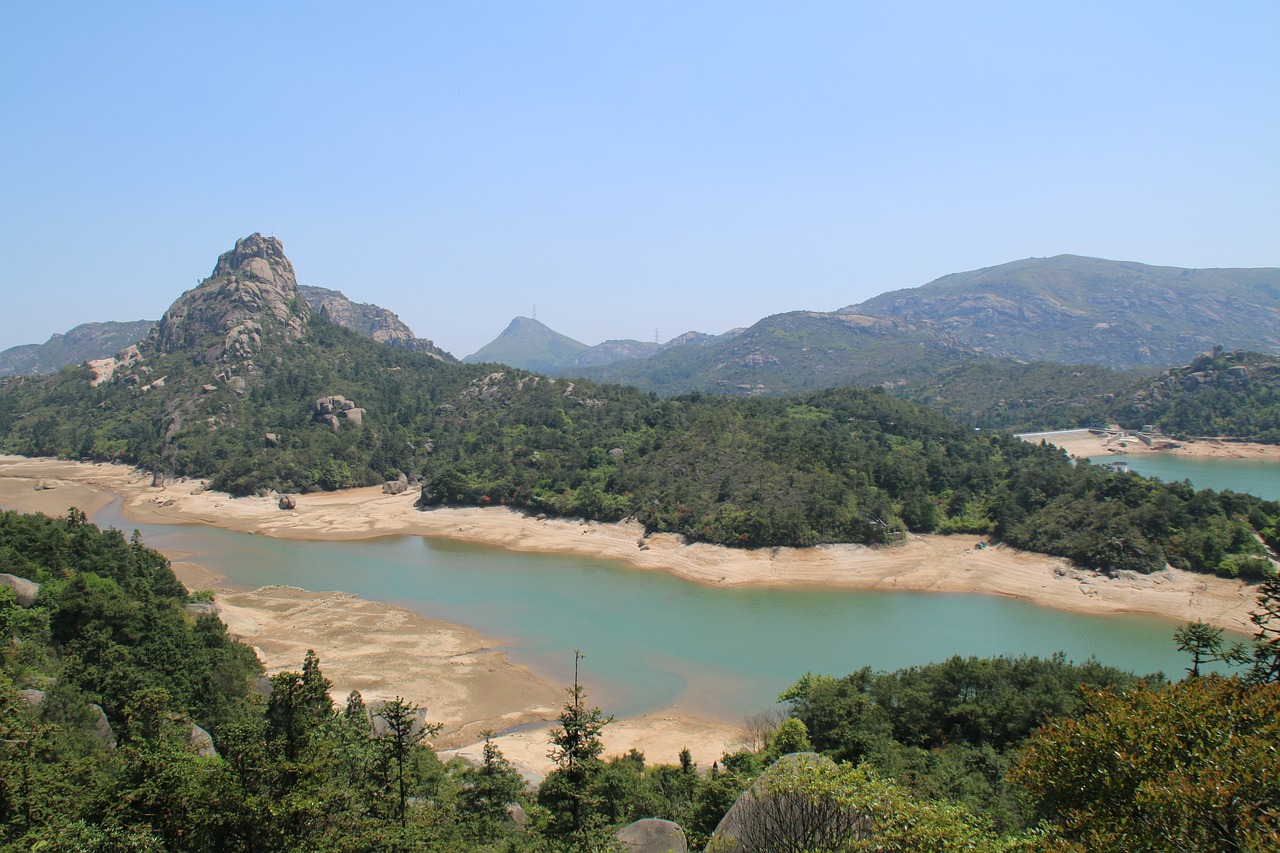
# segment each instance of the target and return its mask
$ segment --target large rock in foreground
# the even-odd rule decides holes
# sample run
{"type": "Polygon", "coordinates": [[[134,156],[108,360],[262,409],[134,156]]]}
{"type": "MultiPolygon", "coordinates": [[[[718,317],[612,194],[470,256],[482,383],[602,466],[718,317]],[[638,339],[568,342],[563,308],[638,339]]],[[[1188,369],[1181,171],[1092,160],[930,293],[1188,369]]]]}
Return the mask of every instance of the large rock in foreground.
{"type": "Polygon", "coordinates": [[[617,831],[616,837],[625,853],[687,853],[688,847],[684,832],[679,825],[671,821],[651,818],[637,821],[617,831]]]}

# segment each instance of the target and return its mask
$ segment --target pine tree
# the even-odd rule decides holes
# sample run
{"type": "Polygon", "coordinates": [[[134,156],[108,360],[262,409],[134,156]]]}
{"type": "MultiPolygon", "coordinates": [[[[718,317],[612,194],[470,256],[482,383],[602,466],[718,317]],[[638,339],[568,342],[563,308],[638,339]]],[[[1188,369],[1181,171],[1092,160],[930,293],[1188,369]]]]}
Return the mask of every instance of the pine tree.
{"type": "Polygon", "coordinates": [[[600,758],[604,748],[601,736],[603,729],[615,719],[603,714],[598,707],[588,707],[585,692],[579,680],[579,664],[584,655],[575,648],[574,685],[569,691],[569,697],[559,717],[560,726],[552,730],[550,757],[558,767],[544,781],[539,791],[539,800],[551,813],[549,833],[573,845],[573,849],[587,851],[599,849],[603,819],[598,810],[599,800],[592,786],[603,765],[600,758]]]}
{"type": "Polygon", "coordinates": [[[415,749],[419,748],[425,738],[436,733],[442,728],[442,724],[424,724],[419,719],[418,706],[398,696],[380,706],[375,715],[385,722],[385,730],[379,737],[384,763],[388,770],[387,779],[389,787],[393,787],[396,795],[397,810],[396,815],[402,827],[407,823],[408,782],[406,768],[415,749]]]}
{"type": "Polygon", "coordinates": [[[1258,589],[1257,606],[1251,616],[1251,620],[1258,630],[1254,638],[1253,666],[1248,675],[1249,680],[1254,683],[1280,683],[1280,578],[1273,578],[1261,584],[1258,589]]]}

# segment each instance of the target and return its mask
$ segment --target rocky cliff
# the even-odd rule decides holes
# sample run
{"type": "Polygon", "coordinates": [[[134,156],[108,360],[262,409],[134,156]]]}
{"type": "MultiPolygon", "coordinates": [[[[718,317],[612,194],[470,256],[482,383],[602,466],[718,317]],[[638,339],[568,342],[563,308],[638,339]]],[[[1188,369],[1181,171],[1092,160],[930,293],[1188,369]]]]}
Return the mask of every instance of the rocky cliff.
{"type": "Polygon", "coordinates": [[[255,233],[237,241],[234,248],[220,256],[210,277],[178,298],[165,313],[156,328],[140,348],[141,354],[184,352],[191,353],[207,364],[238,362],[252,369],[252,360],[266,341],[291,342],[302,338],[311,310],[300,296],[293,266],[285,255],[281,241],[255,233]]]}
{"type": "Polygon", "coordinates": [[[431,340],[417,337],[411,328],[407,325],[393,312],[374,304],[354,302],[339,291],[314,286],[300,285],[299,291],[312,310],[329,320],[356,333],[393,347],[427,354],[442,360],[453,360],[452,356],[437,347],[431,340]]]}

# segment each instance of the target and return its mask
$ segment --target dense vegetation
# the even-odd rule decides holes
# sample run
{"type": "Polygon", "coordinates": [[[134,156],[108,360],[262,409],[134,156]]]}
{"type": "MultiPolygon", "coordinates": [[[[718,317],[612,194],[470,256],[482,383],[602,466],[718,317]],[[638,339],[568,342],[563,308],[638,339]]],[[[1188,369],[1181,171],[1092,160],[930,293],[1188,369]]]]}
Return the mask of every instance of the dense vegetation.
{"type": "Polygon", "coordinates": [[[1280,361],[1274,356],[1248,352],[1223,352],[1219,349],[1202,355],[1184,367],[1169,370],[1154,379],[1128,391],[1109,413],[1129,427],[1151,423],[1171,435],[1185,437],[1206,436],[1227,436],[1280,445],[1280,361]]]}
{"type": "MultiPolygon", "coordinates": [[[[815,749],[839,761],[868,765],[908,786],[917,797],[960,802],[1007,830],[1034,823],[1006,776],[1026,740],[1047,718],[1074,719],[1083,709],[1082,687],[1130,692],[1139,682],[1139,677],[1092,661],[1077,665],[1057,656],[1053,658],[952,658],[944,662],[887,673],[864,668],[842,678],[808,675],[779,697],[790,703],[792,717],[803,724],[815,749]]],[[[1151,685],[1164,684],[1163,674],[1152,674],[1146,678],[1151,685]]]]}
{"type": "Polygon", "coordinates": [[[741,836],[767,840],[781,830],[810,840],[761,850],[1262,850],[1275,839],[1280,805],[1273,755],[1280,709],[1280,581],[1263,584],[1254,620],[1260,630],[1251,655],[1224,644],[1219,630],[1188,625],[1178,636],[1196,660],[1187,679],[1171,687],[1088,662],[1080,667],[1055,659],[958,659],[886,674],[862,670],[842,679],[807,676],[785,694],[793,716],[758,729],[759,741],[701,769],[685,753],[678,765],[649,765],[639,752],[604,758],[599,735],[612,719],[588,704],[582,685],[572,686],[549,745],[557,767],[537,788],[529,786],[488,739],[479,763],[442,762],[424,742],[436,730],[404,699],[366,705],[357,692],[335,706],[319,660],[309,653],[299,671],[278,673],[265,683],[251,650],[229,639],[217,617],[190,606],[162,556],[113,530],[100,531],[74,510],[64,520],[0,513],[0,568],[42,584],[34,601],[22,607],[10,587],[0,585],[0,851],[310,851],[415,850],[461,853],[560,853],[613,850],[615,829],[640,818],[663,817],[684,826],[693,849],[702,849],[741,793],[752,792],[736,809],[741,836]],[[1196,675],[1201,661],[1250,662],[1247,678],[1196,675]],[[839,761],[784,761],[765,772],[781,756],[816,749],[839,761]],[[208,730],[212,744],[196,736],[193,721],[208,730]]]}
{"type": "Polygon", "coordinates": [[[962,426],[937,412],[875,390],[845,388],[777,399],[735,399],[700,395],[663,399],[623,387],[550,379],[510,369],[442,363],[426,356],[385,347],[313,316],[303,340],[260,352],[251,384],[212,383],[197,357],[180,352],[152,358],[146,386],[117,381],[90,388],[86,368],[74,368],[41,382],[9,379],[0,392],[0,434],[7,452],[130,461],[173,475],[211,478],[214,486],[240,495],[267,488],[296,493],[379,483],[405,473],[424,478],[424,504],[497,505],[603,520],[636,518],[651,531],[679,533],[698,541],[749,547],[847,542],[887,543],[906,532],[974,532],[1106,570],[1154,571],[1168,562],[1187,569],[1259,577],[1270,571],[1257,536],[1276,544],[1280,505],[1242,495],[1217,495],[1075,465],[1057,450],[962,426]],[[322,423],[314,406],[318,397],[343,395],[364,411],[362,422],[322,423]]]}

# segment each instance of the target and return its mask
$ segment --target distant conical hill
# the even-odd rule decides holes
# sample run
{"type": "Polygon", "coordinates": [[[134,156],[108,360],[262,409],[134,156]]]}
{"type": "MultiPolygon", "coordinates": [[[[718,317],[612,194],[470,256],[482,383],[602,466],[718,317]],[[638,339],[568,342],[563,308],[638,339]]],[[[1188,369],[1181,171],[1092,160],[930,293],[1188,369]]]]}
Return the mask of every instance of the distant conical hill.
{"type": "Polygon", "coordinates": [[[476,352],[463,358],[463,363],[479,363],[494,362],[538,372],[555,372],[572,364],[577,355],[589,349],[587,345],[559,333],[535,319],[517,316],[499,336],[476,352]]]}
{"type": "Polygon", "coordinates": [[[948,275],[920,287],[886,293],[840,311],[931,322],[991,355],[1072,364],[1098,364],[1120,369],[1180,364],[1215,346],[1280,353],[1280,269],[1183,269],[1068,255],[1047,258],[1032,258],[982,269],[948,275]]]}

